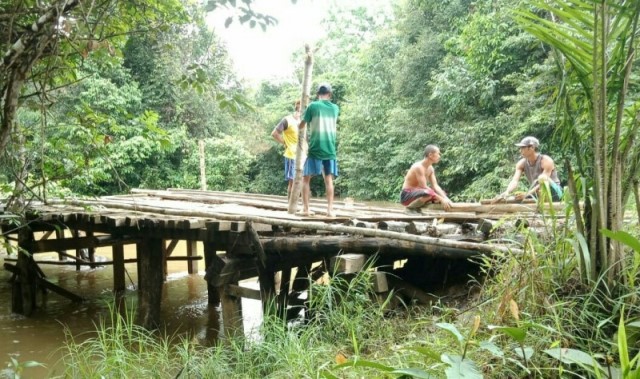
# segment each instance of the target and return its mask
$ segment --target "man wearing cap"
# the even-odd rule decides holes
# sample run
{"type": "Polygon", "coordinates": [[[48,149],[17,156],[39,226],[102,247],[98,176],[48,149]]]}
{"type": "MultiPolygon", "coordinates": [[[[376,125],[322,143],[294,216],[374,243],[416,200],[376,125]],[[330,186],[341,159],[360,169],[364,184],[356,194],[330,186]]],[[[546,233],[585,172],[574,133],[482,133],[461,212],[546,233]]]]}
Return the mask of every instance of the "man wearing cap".
{"type": "Polygon", "coordinates": [[[302,130],[309,124],[308,137],[308,152],[303,171],[303,187],[302,191],[303,203],[302,215],[312,215],[309,210],[310,182],[312,176],[323,175],[327,200],[327,217],[333,217],[333,208],[334,190],[333,179],[338,176],[338,169],[336,151],[337,121],[339,113],[339,107],[330,101],[332,94],[332,87],[327,83],[319,85],[317,92],[318,99],[310,103],[306,110],[298,128],[302,130]]]}
{"type": "Polygon", "coordinates": [[[524,173],[530,185],[529,190],[524,194],[516,196],[516,200],[521,200],[527,197],[538,193],[540,188],[540,183],[548,183],[553,201],[559,201],[562,196],[562,188],[560,184],[554,162],[549,156],[542,154],[538,152],[539,142],[537,138],[528,135],[515,145],[520,148],[520,152],[523,158],[516,163],[515,171],[514,175],[507,188],[499,197],[504,198],[517,187],[521,176],[524,173]]]}

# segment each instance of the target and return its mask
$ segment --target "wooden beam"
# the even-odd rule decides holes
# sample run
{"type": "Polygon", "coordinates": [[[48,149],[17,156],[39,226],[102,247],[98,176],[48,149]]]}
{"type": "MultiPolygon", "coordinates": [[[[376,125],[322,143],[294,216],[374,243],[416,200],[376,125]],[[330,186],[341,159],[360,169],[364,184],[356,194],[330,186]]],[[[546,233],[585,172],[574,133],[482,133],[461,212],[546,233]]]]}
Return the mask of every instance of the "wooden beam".
{"type": "Polygon", "coordinates": [[[139,238],[127,236],[120,237],[104,236],[87,236],[83,237],[68,238],[33,241],[27,245],[28,250],[34,253],[53,252],[69,250],[73,250],[87,248],[92,248],[135,243],[139,241],[139,238]]]}
{"type": "Polygon", "coordinates": [[[255,289],[244,287],[234,284],[228,284],[224,286],[225,292],[227,295],[235,297],[242,297],[251,299],[256,300],[261,300],[261,291],[255,289]]]}
{"type": "Polygon", "coordinates": [[[262,246],[268,255],[295,254],[315,254],[336,253],[341,250],[353,253],[372,254],[376,253],[394,255],[401,257],[416,255],[444,257],[454,259],[464,259],[484,253],[472,249],[479,244],[453,240],[461,247],[455,248],[407,241],[372,238],[364,238],[344,236],[327,236],[304,237],[290,238],[283,237],[261,238],[262,246]]]}

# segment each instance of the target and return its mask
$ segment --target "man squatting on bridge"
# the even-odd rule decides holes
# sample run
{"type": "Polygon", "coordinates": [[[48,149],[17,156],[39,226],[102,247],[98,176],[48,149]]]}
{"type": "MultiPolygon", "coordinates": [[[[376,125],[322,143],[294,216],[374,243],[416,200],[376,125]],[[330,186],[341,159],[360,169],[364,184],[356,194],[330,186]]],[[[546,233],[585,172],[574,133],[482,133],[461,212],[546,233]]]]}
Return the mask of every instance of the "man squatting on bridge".
{"type": "Polygon", "coordinates": [[[537,138],[528,135],[515,145],[519,147],[522,158],[516,163],[515,172],[505,192],[499,195],[498,198],[505,198],[512,191],[517,188],[522,173],[524,173],[530,185],[529,189],[526,193],[516,195],[516,200],[521,200],[527,197],[539,195],[540,185],[544,183],[548,183],[552,198],[552,201],[559,201],[562,197],[563,193],[553,159],[548,156],[538,152],[539,142],[537,138]]]}
{"type": "Polygon", "coordinates": [[[417,212],[421,212],[420,208],[429,203],[441,203],[445,210],[450,210],[452,205],[451,201],[447,195],[437,183],[435,172],[433,165],[439,162],[441,154],[439,148],[434,145],[426,145],[424,152],[424,158],[420,161],[413,164],[405,176],[400,198],[402,204],[409,210],[414,210],[417,212]],[[431,184],[431,189],[427,184],[431,184]]]}

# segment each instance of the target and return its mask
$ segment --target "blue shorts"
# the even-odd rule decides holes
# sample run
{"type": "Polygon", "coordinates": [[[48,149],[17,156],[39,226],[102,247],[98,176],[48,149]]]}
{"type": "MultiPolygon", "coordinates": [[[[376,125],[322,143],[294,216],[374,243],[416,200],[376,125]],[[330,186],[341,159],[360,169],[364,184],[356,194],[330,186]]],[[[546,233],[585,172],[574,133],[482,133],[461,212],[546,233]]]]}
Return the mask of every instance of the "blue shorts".
{"type": "Polygon", "coordinates": [[[296,179],[295,178],[295,172],[296,168],[295,165],[295,161],[296,160],[285,157],[284,160],[284,172],[285,180],[287,181],[296,179]]]}
{"type": "Polygon", "coordinates": [[[307,158],[304,167],[303,176],[314,176],[323,174],[330,174],[334,176],[334,178],[338,176],[338,165],[336,160],[322,160],[311,158],[307,158]]]}

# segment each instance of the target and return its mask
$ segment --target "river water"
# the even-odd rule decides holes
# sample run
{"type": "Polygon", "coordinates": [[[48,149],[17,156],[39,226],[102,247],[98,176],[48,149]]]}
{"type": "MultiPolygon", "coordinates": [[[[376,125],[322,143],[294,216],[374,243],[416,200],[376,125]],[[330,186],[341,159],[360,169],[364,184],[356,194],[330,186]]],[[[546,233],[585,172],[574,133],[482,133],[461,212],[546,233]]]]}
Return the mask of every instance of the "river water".
{"type": "MultiPolygon", "coordinates": [[[[45,364],[46,368],[28,368],[24,373],[24,378],[48,378],[53,371],[60,373],[61,369],[55,366],[61,355],[61,347],[65,345],[65,329],[79,341],[89,337],[100,319],[109,319],[109,305],[114,303],[112,266],[99,267],[94,269],[86,268],[76,271],[75,266],[40,265],[48,280],[86,299],[83,303],[75,303],[50,291],[45,297],[38,295],[38,310],[29,318],[11,313],[11,273],[0,268],[0,365],[0,379],[13,356],[19,363],[32,360],[45,364]]],[[[161,317],[169,334],[189,334],[200,342],[209,345],[216,341],[221,322],[219,308],[208,306],[206,284],[204,277],[204,259],[198,262],[199,274],[188,275],[186,261],[168,261],[168,277],[163,287],[161,317]]],[[[242,299],[245,330],[249,330],[258,325],[262,317],[260,304],[257,300],[242,299]]],[[[135,289],[137,283],[136,263],[126,264],[127,289],[123,300],[136,302],[137,296],[135,289]]],[[[97,260],[111,260],[111,248],[96,249],[97,260]]],[[[124,258],[135,258],[135,245],[126,245],[124,258]]],[[[185,256],[186,248],[181,241],[171,256],[185,256]]],[[[37,254],[36,260],[58,260],[57,254],[37,254]]],[[[243,286],[257,288],[257,279],[244,282],[243,286]]],[[[0,247],[0,264],[9,256],[0,247]]],[[[203,249],[200,244],[197,251],[201,256],[203,249]]]]}

